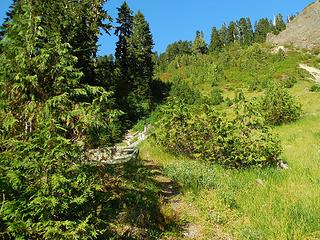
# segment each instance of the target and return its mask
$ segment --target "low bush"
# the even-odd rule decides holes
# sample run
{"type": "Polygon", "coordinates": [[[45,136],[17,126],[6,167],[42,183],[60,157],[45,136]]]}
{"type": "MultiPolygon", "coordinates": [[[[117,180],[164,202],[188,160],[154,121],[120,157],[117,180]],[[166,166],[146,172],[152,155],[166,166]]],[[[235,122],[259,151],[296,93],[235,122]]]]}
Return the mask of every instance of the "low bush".
{"type": "Polygon", "coordinates": [[[267,87],[270,83],[270,81],[268,80],[262,79],[264,80],[258,79],[251,79],[253,80],[249,81],[249,90],[252,91],[262,91],[267,88],[267,87]]]}
{"type": "Polygon", "coordinates": [[[201,99],[201,97],[200,93],[196,90],[192,89],[188,84],[182,81],[179,81],[172,85],[171,92],[170,90],[169,97],[171,98],[180,99],[178,100],[182,101],[187,104],[193,104],[201,99]]]}
{"type": "Polygon", "coordinates": [[[208,100],[210,104],[214,105],[218,105],[222,103],[223,101],[224,103],[224,99],[222,94],[222,90],[218,88],[214,88],[211,92],[211,93],[208,100]]]}
{"type": "Polygon", "coordinates": [[[157,123],[154,133],[156,141],[167,149],[172,152],[186,155],[192,158],[206,160],[219,163],[226,166],[238,168],[256,165],[262,166],[277,163],[281,151],[279,141],[272,134],[261,116],[252,105],[242,99],[234,105],[234,113],[230,116],[223,116],[223,114],[216,112],[212,106],[204,104],[187,105],[182,102],[176,101],[171,101],[161,109],[161,117],[157,123]]]}
{"type": "Polygon", "coordinates": [[[292,88],[297,82],[297,77],[295,75],[291,75],[289,76],[288,76],[281,81],[281,85],[286,88],[292,88]]]}
{"type": "Polygon", "coordinates": [[[311,92],[320,92],[320,85],[318,84],[314,84],[316,85],[313,85],[310,89],[311,92]]]}
{"type": "Polygon", "coordinates": [[[280,125],[286,123],[292,122],[298,120],[302,114],[301,105],[295,101],[295,100],[289,93],[285,88],[278,84],[270,85],[261,101],[261,109],[264,116],[266,120],[269,124],[276,125],[280,125]]]}

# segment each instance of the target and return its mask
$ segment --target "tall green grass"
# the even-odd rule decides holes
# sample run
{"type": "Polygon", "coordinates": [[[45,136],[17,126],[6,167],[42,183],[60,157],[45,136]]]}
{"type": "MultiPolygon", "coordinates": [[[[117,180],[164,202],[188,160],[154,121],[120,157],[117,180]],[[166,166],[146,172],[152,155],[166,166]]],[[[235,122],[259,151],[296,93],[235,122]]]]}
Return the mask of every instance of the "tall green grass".
{"type": "Polygon", "coordinates": [[[258,168],[239,170],[225,169],[217,165],[211,165],[203,161],[195,162],[184,157],[176,156],[167,153],[151,141],[142,145],[141,151],[144,158],[152,159],[164,167],[164,173],[182,185],[182,193],[180,197],[183,204],[179,211],[181,216],[201,227],[202,235],[197,239],[213,239],[218,237],[236,239],[320,239],[320,123],[320,93],[309,92],[312,83],[307,81],[300,81],[290,91],[302,104],[304,115],[302,119],[294,123],[278,127],[274,130],[280,137],[284,151],[282,157],[289,165],[289,170],[281,170],[274,168],[258,168]]]}

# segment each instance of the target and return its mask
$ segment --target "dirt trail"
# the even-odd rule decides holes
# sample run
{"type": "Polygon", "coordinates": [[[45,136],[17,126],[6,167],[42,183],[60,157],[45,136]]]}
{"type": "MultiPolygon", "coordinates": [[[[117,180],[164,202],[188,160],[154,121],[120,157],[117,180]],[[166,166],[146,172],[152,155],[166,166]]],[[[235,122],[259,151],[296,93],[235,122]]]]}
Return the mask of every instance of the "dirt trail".
{"type": "MultiPolygon", "coordinates": [[[[144,160],[144,164],[150,171],[153,176],[152,178],[156,183],[159,186],[160,190],[159,194],[162,200],[161,201],[163,206],[170,206],[175,215],[179,216],[179,211],[181,207],[182,203],[177,197],[181,193],[179,184],[171,179],[163,175],[162,168],[151,160],[144,160]]],[[[199,230],[199,226],[189,222],[184,226],[180,229],[181,233],[181,239],[197,239],[199,234],[200,234],[199,230]]]]}
{"type": "Polygon", "coordinates": [[[300,64],[299,67],[309,72],[314,78],[313,80],[318,83],[320,84],[320,69],[319,69],[312,67],[309,66],[305,64],[300,64]]]}

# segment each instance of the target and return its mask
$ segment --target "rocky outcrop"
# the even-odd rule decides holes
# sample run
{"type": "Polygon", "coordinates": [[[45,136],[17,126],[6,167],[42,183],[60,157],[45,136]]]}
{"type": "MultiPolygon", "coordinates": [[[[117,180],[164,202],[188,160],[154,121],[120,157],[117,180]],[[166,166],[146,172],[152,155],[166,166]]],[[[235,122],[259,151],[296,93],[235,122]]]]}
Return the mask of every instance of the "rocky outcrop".
{"type": "Polygon", "coordinates": [[[286,30],[283,31],[278,35],[269,34],[267,38],[267,42],[272,44],[279,45],[292,45],[297,48],[310,49],[320,48],[320,1],[318,0],[311,4],[303,10],[304,11],[300,14],[288,24],[286,30]]]}

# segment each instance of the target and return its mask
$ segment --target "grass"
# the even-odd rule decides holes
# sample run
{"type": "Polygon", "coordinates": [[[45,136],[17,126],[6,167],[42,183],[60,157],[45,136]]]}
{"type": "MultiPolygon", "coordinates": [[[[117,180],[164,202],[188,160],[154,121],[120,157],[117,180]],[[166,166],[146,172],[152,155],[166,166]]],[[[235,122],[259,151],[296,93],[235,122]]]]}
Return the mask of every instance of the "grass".
{"type": "Polygon", "coordinates": [[[320,93],[308,91],[313,83],[306,81],[299,81],[290,91],[298,100],[302,104],[304,115],[302,119],[294,123],[278,127],[274,130],[279,136],[282,142],[283,150],[282,158],[289,163],[289,170],[280,170],[271,168],[238,170],[225,169],[217,165],[213,165],[205,162],[196,162],[182,156],[177,156],[166,152],[151,141],[144,143],[141,147],[141,155],[143,159],[152,159],[163,167],[164,174],[180,183],[182,187],[182,192],[179,197],[181,201],[181,206],[178,210],[178,214],[181,219],[194,223],[199,229],[198,239],[310,239],[320,239],[320,233],[320,128],[320,93]]]}
{"type": "Polygon", "coordinates": [[[296,67],[301,63],[306,63],[313,66],[319,63],[320,59],[304,51],[288,51],[285,57],[280,57],[276,55],[261,53],[258,51],[267,52],[270,50],[268,46],[262,45],[257,45],[247,48],[234,47],[229,49],[224,53],[220,55],[211,54],[194,57],[190,56],[189,62],[180,64],[178,69],[175,61],[167,67],[166,72],[158,73],[160,79],[166,82],[177,82],[177,80],[182,80],[187,83],[193,88],[198,90],[204,95],[210,95],[212,89],[217,86],[227,91],[233,91],[239,88],[247,88],[249,83],[251,88],[258,89],[264,89],[267,82],[274,80],[282,82],[286,82],[288,78],[299,79],[305,77],[305,72],[296,67]],[[213,70],[215,66],[223,67],[223,71],[217,72],[213,70]]]}

